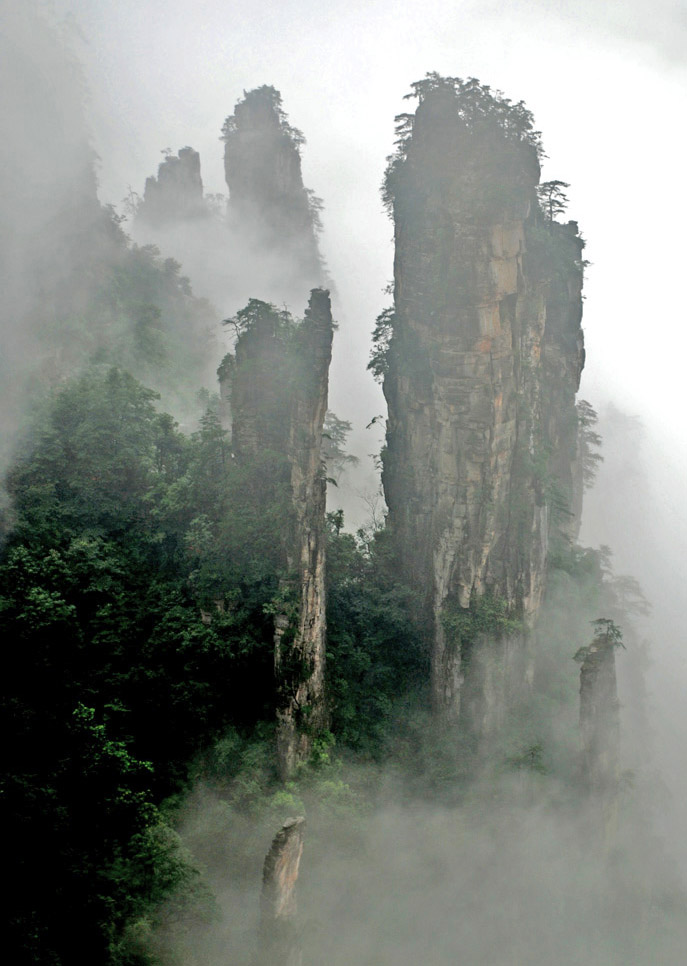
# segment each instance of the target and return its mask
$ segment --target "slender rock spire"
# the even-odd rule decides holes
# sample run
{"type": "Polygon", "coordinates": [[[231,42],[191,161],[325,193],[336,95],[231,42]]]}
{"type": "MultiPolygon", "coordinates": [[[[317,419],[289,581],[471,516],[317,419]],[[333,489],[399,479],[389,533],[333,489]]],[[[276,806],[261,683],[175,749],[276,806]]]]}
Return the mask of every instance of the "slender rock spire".
{"type": "Polygon", "coordinates": [[[273,841],[264,861],[259,924],[257,966],[302,966],[302,956],[296,924],[297,906],[296,889],[304,843],[305,818],[300,817],[287,819],[273,841]]]}
{"type": "Polygon", "coordinates": [[[326,639],[325,550],[326,478],[322,455],[322,436],[328,396],[328,377],[334,328],[328,291],[314,289],[301,324],[294,324],[289,315],[253,299],[242,317],[242,328],[236,344],[235,355],[226,357],[219,370],[224,419],[232,418],[232,449],[236,460],[248,466],[269,459],[271,480],[265,480],[265,500],[286,498],[287,505],[278,512],[287,521],[276,540],[282,540],[277,552],[282,575],[275,605],[274,663],[277,692],[277,755],[280,774],[286,780],[309,755],[313,737],[327,727],[328,715],[325,697],[325,643],[326,639]]]}
{"type": "Polygon", "coordinates": [[[418,593],[418,616],[426,630],[431,660],[431,701],[436,714],[449,722],[470,717],[470,728],[480,734],[497,725],[499,707],[517,673],[510,673],[517,649],[508,644],[517,620],[525,630],[534,621],[543,598],[549,542],[570,525],[576,451],[575,396],[584,359],[581,329],[581,243],[575,225],[550,224],[538,204],[538,137],[527,109],[505,100],[477,82],[431,76],[413,87],[420,102],[414,115],[400,117],[398,150],[387,171],[384,193],[395,223],[394,303],[374,365],[382,375],[389,413],[383,468],[383,484],[401,568],[418,593]]]}

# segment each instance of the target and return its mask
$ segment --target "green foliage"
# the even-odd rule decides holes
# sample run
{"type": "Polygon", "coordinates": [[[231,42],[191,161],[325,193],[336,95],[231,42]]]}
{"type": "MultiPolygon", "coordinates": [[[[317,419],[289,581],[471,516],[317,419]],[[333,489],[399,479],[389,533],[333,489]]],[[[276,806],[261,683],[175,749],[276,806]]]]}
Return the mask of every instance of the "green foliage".
{"type": "Polygon", "coordinates": [[[397,574],[388,535],[380,530],[369,538],[361,531],[356,535],[343,532],[337,514],[329,514],[327,611],[328,629],[328,691],[331,701],[332,729],[339,742],[370,754],[379,755],[389,741],[395,702],[427,677],[428,658],[421,643],[422,637],[412,620],[412,591],[401,582],[397,574]]]}
{"type": "Polygon", "coordinates": [[[153,404],[156,394],[140,385],[127,373],[112,368],[91,370],[56,394],[42,421],[39,437],[28,456],[15,465],[8,478],[8,491],[17,499],[21,511],[23,532],[27,534],[34,528],[54,527],[63,539],[66,534],[96,528],[119,529],[138,523],[152,526],[147,499],[173,468],[182,444],[171,436],[169,422],[158,417],[153,404]]]}
{"type": "Polygon", "coordinates": [[[551,224],[533,222],[526,223],[527,258],[533,277],[543,282],[556,282],[567,285],[567,281],[571,274],[581,273],[583,267],[579,259],[579,250],[570,246],[570,238],[565,226],[561,226],[556,221],[551,224]]]}
{"type": "Polygon", "coordinates": [[[239,310],[234,317],[223,320],[222,324],[232,327],[237,337],[250,332],[275,338],[282,337],[293,332],[294,328],[294,322],[289,312],[285,309],[278,309],[274,306],[258,299],[251,298],[245,307],[239,310]]]}
{"type": "Polygon", "coordinates": [[[98,221],[85,236],[90,247],[88,251],[77,250],[78,272],[62,299],[56,299],[49,320],[37,333],[50,360],[46,370],[50,380],[55,382],[93,363],[121,366],[165,394],[166,404],[178,410],[192,409],[192,395],[203,378],[214,349],[212,329],[216,321],[214,311],[206,300],[194,297],[188,278],[182,274],[180,264],[172,258],[162,258],[158,249],[151,245],[138,247],[129,243],[113,212],[103,209],[98,211],[98,221]]]}
{"type": "Polygon", "coordinates": [[[500,91],[491,89],[489,85],[482,85],[477,78],[471,77],[466,80],[456,77],[443,77],[435,72],[429,72],[423,80],[411,84],[412,93],[405,95],[405,99],[417,99],[421,102],[439,92],[447,92],[457,100],[456,110],[466,125],[476,128],[483,124],[498,126],[505,137],[519,142],[524,141],[535,146],[540,145],[540,133],[534,129],[534,117],[521,101],[514,103],[500,91]]]}
{"type": "Polygon", "coordinates": [[[537,196],[540,204],[546,216],[548,223],[551,224],[556,220],[558,216],[564,213],[567,207],[568,199],[564,189],[568,188],[569,184],[554,179],[553,181],[543,182],[537,187],[537,196]]]}
{"type": "Polygon", "coordinates": [[[111,950],[118,942],[127,921],[172,893],[185,894],[196,873],[176,851],[156,843],[163,825],[147,791],[151,765],[132,756],[125,742],[113,740],[106,726],[96,720],[96,710],[78,702],[71,712],[49,718],[42,709],[35,714],[41,725],[35,744],[26,740],[31,727],[26,714],[14,722],[16,739],[3,783],[3,820],[12,822],[18,854],[5,865],[13,887],[5,903],[10,927],[8,942],[15,942],[13,962],[71,963],[76,961],[109,962],[111,950]]]}
{"type": "Polygon", "coordinates": [[[596,640],[602,640],[606,643],[614,647],[618,647],[622,646],[622,631],[611,618],[596,618],[592,623],[596,640]]]}
{"type": "Polygon", "coordinates": [[[579,400],[576,405],[578,424],[578,457],[581,462],[584,488],[590,488],[594,483],[600,464],[603,460],[603,455],[598,451],[602,442],[601,436],[593,429],[599,420],[597,414],[589,402],[585,400],[579,400]]]}
{"type": "Polygon", "coordinates": [[[125,923],[148,918],[165,891],[190,886],[184,862],[168,852],[153,804],[184,786],[190,762],[234,721],[250,728],[273,709],[272,626],[264,606],[275,594],[278,580],[266,541],[273,543],[278,513],[257,525],[258,512],[245,514],[258,480],[233,475],[224,435],[211,407],[191,439],[181,436],[170,418],[155,411],[155,395],[119,369],[99,367],[62,386],[42,413],[35,436],[13,468],[8,481],[15,523],[0,558],[0,632],[13,658],[6,672],[0,711],[4,728],[15,736],[6,756],[5,824],[32,829],[19,866],[7,870],[17,881],[15,926],[30,962],[37,946],[54,951],[43,961],[74,962],[73,943],[93,962],[115,962],[123,950],[125,923]]]}
{"type": "MultiPolygon", "coordinates": [[[[500,167],[496,156],[500,153],[502,161],[511,157],[511,153],[524,148],[533,151],[536,157],[542,154],[540,135],[534,128],[533,116],[522,101],[514,103],[500,92],[480,83],[476,78],[443,77],[433,71],[420,81],[411,84],[412,92],[405,97],[419,100],[417,114],[401,114],[396,119],[396,151],[390,159],[382,189],[383,202],[389,211],[402,198],[404,203],[412,201],[413,192],[407,190],[403,173],[404,165],[412,155],[417,115],[429,105],[435,114],[435,133],[439,137],[461,136],[461,131],[468,135],[471,144],[470,155],[463,153],[463,163],[471,163],[470,157],[480,166],[482,185],[472,184],[473,201],[483,188],[488,193],[482,199],[489,210],[511,202],[513,191],[504,175],[510,164],[500,167]]],[[[429,136],[425,128],[423,138],[429,136]]],[[[427,169],[424,177],[431,176],[427,169]]]]}
{"type": "MultiPolygon", "coordinates": [[[[621,628],[610,618],[598,618],[590,622],[594,629],[594,638],[593,643],[598,651],[599,648],[617,648],[621,647],[625,649],[623,642],[623,636],[621,628]]],[[[573,658],[577,663],[584,663],[591,653],[590,646],[583,646],[578,649],[573,658]]]]}
{"type": "Polygon", "coordinates": [[[246,117],[255,114],[262,118],[272,118],[274,124],[288,139],[296,149],[300,149],[305,143],[305,137],[301,131],[289,124],[287,115],[283,109],[283,104],[280,92],[270,85],[263,85],[250,91],[244,93],[243,98],[236,103],[234,114],[226,117],[222,130],[221,140],[230,141],[241,129],[246,117]]]}
{"type": "Polygon", "coordinates": [[[515,771],[534,772],[544,776],[549,772],[545,762],[545,755],[543,745],[538,742],[526,748],[520,753],[510,757],[507,762],[515,771]]]}
{"type": "Polygon", "coordinates": [[[346,441],[352,427],[349,421],[339,419],[333,412],[327,411],[325,418],[323,431],[322,452],[322,458],[326,467],[328,478],[332,478],[335,483],[338,476],[349,466],[355,465],[359,462],[358,458],[346,452],[346,441]]]}
{"type": "Polygon", "coordinates": [[[387,308],[377,317],[372,336],[373,347],[367,369],[372,372],[376,381],[383,382],[388,372],[390,345],[394,330],[395,313],[393,308],[387,308]]]}
{"type": "Polygon", "coordinates": [[[513,609],[506,600],[488,592],[482,595],[473,594],[468,608],[462,608],[452,601],[447,602],[442,613],[442,623],[449,646],[460,652],[464,659],[468,659],[471,647],[480,635],[486,635],[495,638],[517,633],[523,629],[522,620],[513,613],[513,609]]]}

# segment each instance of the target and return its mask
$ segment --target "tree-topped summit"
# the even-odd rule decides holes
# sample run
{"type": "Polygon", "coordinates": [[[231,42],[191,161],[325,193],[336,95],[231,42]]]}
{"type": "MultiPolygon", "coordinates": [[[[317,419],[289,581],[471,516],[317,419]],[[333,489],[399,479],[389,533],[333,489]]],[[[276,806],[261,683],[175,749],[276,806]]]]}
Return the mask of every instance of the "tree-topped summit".
{"type": "MultiPolygon", "coordinates": [[[[536,183],[539,177],[539,161],[543,153],[540,132],[535,129],[533,116],[522,101],[515,102],[475,78],[444,77],[433,71],[423,79],[412,84],[406,99],[415,99],[419,102],[415,113],[403,113],[396,117],[396,151],[390,156],[383,186],[383,199],[389,211],[404,189],[404,171],[409,163],[412,168],[419,153],[425,180],[433,168],[437,179],[447,181],[467,172],[476,175],[470,188],[490,182],[503,184],[511,180],[536,183]],[[433,157],[433,164],[428,166],[427,155],[433,157]],[[448,157],[452,162],[450,168],[446,167],[448,157]]],[[[503,192],[497,191],[495,201],[501,201],[503,192]]]]}
{"type": "Polygon", "coordinates": [[[244,91],[244,97],[236,103],[234,114],[227,117],[222,129],[222,140],[229,141],[233,135],[243,129],[256,127],[277,128],[297,149],[306,143],[302,132],[289,123],[287,114],[284,110],[280,92],[271,85],[263,85],[248,92],[244,91]]]}
{"type": "Polygon", "coordinates": [[[325,280],[316,238],[320,226],[319,217],[321,202],[303,184],[300,151],[305,142],[303,134],[290,124],[283,108],[281,94],[272,86],[264,85],[245,93],[223,125],[221,138],[225,144],[225,176],[229,191],[228,215],[230,223],[255,252],[267,277],[283,276],[297,292],[322,284],[325,280]]]}
{"type": "MultiPolygon", "coordinates": [[[[522,100],[515,103],[501,92],[479,82],[478,78],[443,77],[436,72],[430,72],[421,80],[411,84],[411,93],[405,95],[404,100],[417,99],[420,105],[425,103],[444,104],[474,133],[490,129],[498,128],[505,139],[531,144],[540,156],[542,152],[540,132],[534,129],[534,117],[522,100]]],[[[400,139],[398,143],[401,150],[412,129],[413,114],[402,114],[397,117],[397,133],[400,139]]]]}
{"type": "Polygon", "coordinates": [[[564,208],[564,182],[548,182],[538,199],[541,145],[530,110],[473,78],[442,77],[434,72],[412,86],[410,97],[418,101],[415,112],[397,117],[398,139],[385,176],[384,198],[395,225],[394,304],[377,318],[371,369],[381,381],[389,409],[382,478],[398,564],[408,584],[417,589],[417,619],[425,630],[431,665],[430,688],[433,710],[483,741],[497,730],[497,706],[506,700],[506,682],[495,686],[494,661],[504,662],[518,620],[524,628],[535,622],[545,591],[549,547],[575,537],[582,479],[574,474],[577,456],[575,396],[584,359],[581,327],[582,244],[574,229],[554,221],[564,208]],[[494,700],[495,688],[503,687],[501,698],[494,700]]]}

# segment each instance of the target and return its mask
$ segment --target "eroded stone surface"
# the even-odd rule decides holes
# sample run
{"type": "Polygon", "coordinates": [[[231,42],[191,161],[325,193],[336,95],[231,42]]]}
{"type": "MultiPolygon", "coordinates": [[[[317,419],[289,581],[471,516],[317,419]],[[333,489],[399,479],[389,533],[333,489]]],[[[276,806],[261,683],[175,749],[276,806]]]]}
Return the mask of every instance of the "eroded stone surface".
{"type": "Polygon", "coordinates": [[[305,818],[288,818],[275,837],[265,859],[260,904],[260,914],[258,960],[259,966],[300,966],[302,958],[295,921],[297,911],[296,888],[304,843],[305,818]]]}
{"type": "Polygon", "coordinates": [[[272,464],[289,494],[290,520],[282,536],[283,569],[286,574],[279,592],[285,603],[275,616],[275,672],[278,690],[277,725],[277,751],[280,774],[286,779],[309,754],[313,736],[326,727],[328,719],[324,691],[326,626],[325,553],[326,480],[322,458],[322,435],[328,396],[328,377],[334,328],[328,291],[313,289],[303,320],[285,340],[279,316],[269,305],[257,309],[254,322],[237,340],[235,356],[226,358],[220,368],[221,397],[232,420],[232,449],[236,459],[250,462],[268,453],[278,457],[272,464]]]}
{"type": "MultiPolygon", "coordinates": [[[[584,358],[581,326],[581,243],[574,225],[544,224],[536,206],[539,166],[533,145],[492,138],[492,156],[480,155],[468,126],[458,116],[451,96],[441,90],[420,100],[405,158],[396,170],[393,209],[395,223],[394,324],[384,388],[389,414],[383,481],[392,526],[407,578],[421,593],[419,612],[427,628],[431,657],[431,688],[434,710],[449,718],[458,718],[466,673],[460,651],[447,640],[442,616],[448,601],[466,610],[476,597],[490,594],[505,601],[527,628],[536,617],[543,595],[548,550],[553,534],[569,535],[575,528],[576,394],[584,358]]],[[[498,720],[495,705],[505,697],[479,648],[491,647],[489,634],[475,640],[470,663],[473,694],[471,716],[475,721],[498,720]]]]}
{"type": "Polygon", "coordinates": [[[325,281],[316,236],[317,217],[310,192],[304,187],[301,168],[300,148],[302,135],[288,124],[282,108],[279,92],[267,85],[248,92],[225,123],[224,134],[225,145],[224,166],[229,195],[228,216],[230,225],[240,232],[262,262],[269,265],[270,275],[294,276],[303,288],[321,285],[325,281]]]}

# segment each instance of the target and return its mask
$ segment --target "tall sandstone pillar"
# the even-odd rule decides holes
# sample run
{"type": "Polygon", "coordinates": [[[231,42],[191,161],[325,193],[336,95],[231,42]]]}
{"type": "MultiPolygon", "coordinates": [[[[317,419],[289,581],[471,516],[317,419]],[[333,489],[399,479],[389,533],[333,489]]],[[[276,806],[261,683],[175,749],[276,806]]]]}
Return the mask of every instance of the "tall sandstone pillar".
{"type": "MultiPolygon", "coordinates": [[[[399,148],[388,169],[385,190],[395,226],[394,311],[383,388],[389,406],[383,484],[401,565],[420,595],[419,614],[426,630],[431,659],[431,695],[434,710],[447,721],[459,718],[466,676],[472,676],[470,713],[477,731],[488,728],[500,690],[508,687],[507,672],[494,684],[496,661],[481,658],[480,649],[496,653],[488,631],[475,636],[468,668],[464,647],[446,632],[447,608],[469,616],[481,598],[493,600],[492,610],[518,618],[525,629],[536,616],[543,596],[548,548],[553,532],[569,532],[575,495],[576,423],[575,398],[584,359],[581,327],[582,243],[573,224],[548,223],[538,204],[538,139],[529,113],[476,83],[430,76],[414,88],[419,101],[415,114],[401,117],[399,148]]],[[[508,665],[507,647],[500,664],[508,665]]]]}
{"type": "Polygon", "coordinates": [[[262,463],[276,479],[264,480],[265,500],[285,499],[286,506],[280,508],[279,519],[287,519],[280,533],[275,533],[282,576],[275,621],[274,643],[277,692],[277,751],[280,774],[286,779],[310,753],[312,738],[328,725],[324,685],[326,628],[325,555],[326,476],[322,459],[322,435],[328,397],[328,377],[334,328],[328,291],[314,289],[302,322],[298,325],[266,303],[251,302],[251,321],[238,337],[234,357],[227,357],[220,368],[221,394],[232,422],[232,448],[235,458],[247,465],[262,463]]]}
{"type": "Polygon", "coordinates": [[[251,253],[252,269],[263,282],[289,300],[294,293],[326,283],[317,241],[319,201],[303,185],[300,150],[305,140],[301,132],[290,125],[284,112],[280,93],[272,86],[264,85],[246,93],[226,120],[223,128],[225,177],[229,192],[228,223],[251,253]]]}
{"type": "Polygon", "coordinates": [[[296,335],[296,354],[297,372],[292,399],[287,452],[289,461],[293,516],[292,533],[287,546],[288,570],[296,575],[298,607],[290,629],[283,615],[275,629],[275,669],[280,688],[280,702],[277,713],[277,749],[280,772],[285,777],[292,773],[298,762],[306,759],[310,752],[312,737],[324,729],[328,721],[325,696],[326,601],[325,594],[325,554],[326,478],[322,456],[322,434],[328,399],[328,373],[331,360],[333,329],[329,296],[324,290],[313,290],[304,319],[296,335]],[[292,643],[285,642],[284,631],[291,629],[294,635],[292,643]]]}

